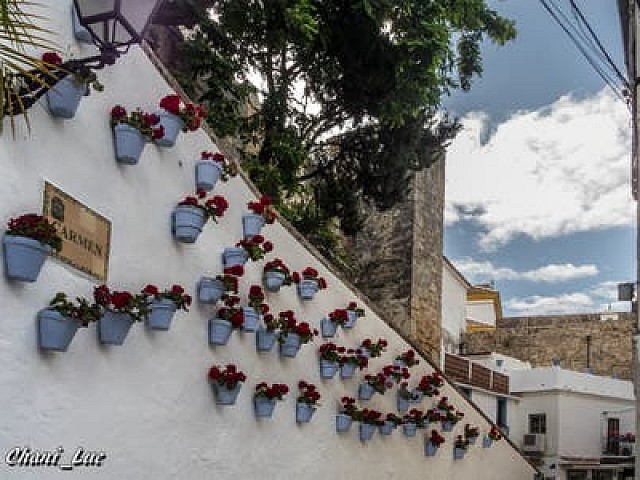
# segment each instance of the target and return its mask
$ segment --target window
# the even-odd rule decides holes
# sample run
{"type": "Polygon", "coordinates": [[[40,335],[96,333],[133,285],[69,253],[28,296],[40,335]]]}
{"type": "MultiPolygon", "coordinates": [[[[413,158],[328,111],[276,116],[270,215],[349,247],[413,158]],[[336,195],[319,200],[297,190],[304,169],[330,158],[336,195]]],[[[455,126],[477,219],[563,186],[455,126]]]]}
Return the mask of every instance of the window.
{"type": "Polygon", "coordinates": [[[507,399],[503,397],[498,397],[497,399],[496,422],[499,427],[504,427],[508,425],[507,420],[507,399]]]}
{"type": "Polygon", "coordinates": [[[472,391],[471,388],[465,387],[460,387],[461,393],[469,400],[471,400],[472,395],[472,391]]]}
{"type": "Polygon", "coordinates": [[[568,477],[567,475],[568,480],[586,480],[587,478],[587,473],[589,473],[585,470],[569,470],[568,473],[568,477]]]}
{"type": "Polygon", "coordinates": [[[592,470],[592,480],[612,480],[614,479],[613,475],[613,471],[609,470],[592,470]]]}
{"type": "Polygon", "coordinates": [[[542,413],[536,414],[529,414],[529,433],[536,434],[546,434],[546,414],[542,413]]]}
{"type": "Polygon", "coordinates": [[[619,453],[620,422],[618,418],[607,418],[607,438],[606,453],[612,455],[618,455],[619,453]]]}

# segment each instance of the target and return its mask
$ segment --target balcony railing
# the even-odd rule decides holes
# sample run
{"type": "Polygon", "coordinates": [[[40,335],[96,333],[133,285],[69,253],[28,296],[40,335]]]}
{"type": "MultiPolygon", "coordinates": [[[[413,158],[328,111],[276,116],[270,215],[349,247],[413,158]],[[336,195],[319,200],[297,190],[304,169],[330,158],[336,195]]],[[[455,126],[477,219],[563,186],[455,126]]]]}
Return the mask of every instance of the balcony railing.
{"type": "Polygon", "coordinates": [[[445,374],[454,381],[465,384],[475,386],[501,394],[509,394],[509,377],[501,373],[492,370],[479,364],[472,362],[465,358],[455,355],[446,353],[445,358],[445,374]]]}

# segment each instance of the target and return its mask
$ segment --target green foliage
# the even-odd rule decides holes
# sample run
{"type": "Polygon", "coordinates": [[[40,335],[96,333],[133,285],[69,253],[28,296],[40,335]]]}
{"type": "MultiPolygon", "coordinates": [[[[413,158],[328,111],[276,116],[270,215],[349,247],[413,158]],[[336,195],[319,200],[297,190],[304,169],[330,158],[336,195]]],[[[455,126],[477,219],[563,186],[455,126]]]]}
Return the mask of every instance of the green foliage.
{"type": "MultiPolygon", "coordinates": [[[[484,0],[270,0],[264,3],[253,0],[215,0],[207,2],[211,9],[194,0],[181,0],[193,27],[182,56],[186,88],[211,106],[208,120],[218,135],[241,139],[243,164],[260,190],[272,196],[280,209],[305,192],[314,192],[306,209],[290,208],[287,217],[306,233],[327,231],[327,225],[337,219],[344,232],[352,234],[359,230],[359,202],[369,202],[384,210],[405,199],[413,172],[430,167],[460,126],[439,111],[441,97],[454,89],[470,89],[472,78],[483,73],[479,44],[486,37],[501,45],[515,36],[514,24],[487,7],[484,0]]],[[[320,241],[332,242],[322,233],[320,241]]]]}

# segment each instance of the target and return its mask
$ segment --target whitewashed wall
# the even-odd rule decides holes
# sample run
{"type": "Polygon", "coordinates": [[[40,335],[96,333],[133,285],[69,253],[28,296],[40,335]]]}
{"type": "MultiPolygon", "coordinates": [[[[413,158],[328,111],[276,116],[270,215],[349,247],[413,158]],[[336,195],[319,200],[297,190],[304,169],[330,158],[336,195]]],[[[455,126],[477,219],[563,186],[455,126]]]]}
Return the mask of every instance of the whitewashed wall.
{"type": "Polygon", "coordinates": [[[493,300],[475,300],[467,302],[466,311],[466,317],[474,321],[489,325],[496,326],[496,309],[493,300]]]}
{"type": "MultiPolygon", "coordinates": [[[[535,471],[504,441],[489,449],[473,448],[463,461],[452,461],[452,433],[436,458],[424,458],[421,438],[405,439],[398,430],[389,439],[377,435],[365,446],[357,440],[357,428],[345,435],[335,434],[334,417],[340,397],[356,393],[357,381],[319,381],[316,353],[320,340],[303,347],[297,358],[282,360],[275,354],[257,355],[252,334],[234,333],[227,346],[212,348],[207,344],[207,321],[215,309],[195,305],[189,314],[178,313],[169,332],[151,332],[135,324],[122,347],[104,347],[97,343],[95,326],[80,330],[66,353],[46,354],[37,350],[35,314],[59,291],[90,297],[94,282],[67,266],[49,258],[36,284],[0,282],[0,406],[0,478],[199,479],[299,478],[312,479],[338,478],[531,479],[535,471]],[[66,472],[44,467],[9,468],[4,455],[17,445],[43,451],[63,447],[67,456],[80,446],[108,454],[102,467],[66,472]],[[249,376],[235,407],[217,407],[205,374],[209,366],[234,362],[249,376]],[[268,421],[255,421],[251,403],[254,384],[263,381],[287,383],[293,391],[268,421]],[[294,420],[296,385],[301,378],[320,385],[323,403],[310,424],[298,427],[294,420]]],[[[139,48],[134,48],[114,66],[99,73],[107,91],[84,99],[75,120],[53,120],[41,104],[31,110],[32,134],[20,133],[15,141],[6,131],[0,139],[0,220],[41,209],[44,180],[51,182],[112,221],[109,286],[135,290],[150,282],[162,286],[181,283],[193,294],[200,275],[221,273],[221,250],[241,239],[240,217],[253,194],[239,177],[215,189],[229,199],[230,209],[218,225],[209,223],[195,245],[174,243],[170,231],[170,214],[177,201],[193,190],[193,163],[201,150],[216,148],[203,131],[181,136],[175,148],[163,150],[148,144],[138,166],[118,166],[114,158],[108,112],[114,104],[152,109],[160,97],[172,91],[139,48]]],[[[356,297],[279,224],[265,228],[265,234],[276,246],[269,258],[281,257],[295,270],[315,265],[328,280],[329,289],[319,293],[314,301],[302,304],[292,288],[267,297],[273,310],[294,309],[299,319],[318,325],[323,315],[356,297]]],[[[365,337],[389,339],[390,347],[385,357],[371,363],[372,371],[409,347],[380,319],[369,311],[354,331],[340,334],[337,343],[355,346],[365,337]]],[[[62,49],[86,55],[70,38],[68,27],[70,0],[48,0],[53,29],[61,33],[62,49]]],[[[442,390],[466,415],[466,420],[488,431],[489,425],[448,385],[442,390]]],[[[251,283],[259,283],[262,263],[249,264],[241,285],[243,296],[251,283]]],[[[394,412],[394,392],[361,405],[394,412]]],[[[414,377],[431,371],[423,360],[414,377]]]]}
{"type": "Polygon", "coordinates": [[[458,348],[460,341],[461,333],[464,332],[466,324],[466,305],[467,287],[460,277],[452,269],[448,262],[444,260],[443,265],[442,288],[442,323],[443,337],[442,354],[444,358],[444,352],[451,353],[458,353],[458,348]]]}

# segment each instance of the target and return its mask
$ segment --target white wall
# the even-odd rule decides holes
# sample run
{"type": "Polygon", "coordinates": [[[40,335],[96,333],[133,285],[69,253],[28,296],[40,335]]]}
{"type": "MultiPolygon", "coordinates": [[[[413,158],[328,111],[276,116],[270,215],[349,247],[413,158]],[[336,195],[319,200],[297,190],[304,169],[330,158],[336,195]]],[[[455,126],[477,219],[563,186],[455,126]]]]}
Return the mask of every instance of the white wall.
{"type": "MultiPolygon", "coordinates": [[[[358,381],[319,381],[316,353],[320,340],[304,347],[295,359],[281,360],[275,353],[256,355],[253,334],[234,333],[228,346],[209,348],[205,326],[214,309],[194,304],[189,314],[178,313],[169,332],[149,332],[141,325],[134,325],[123,347],[104,347],[97,343],[95,325],[78,332],[67,353],[45,354],[37,350],[35,314],[59,291],[89,297],[95,283],[65,265],[49,258],[36,284],[0,282],[0,404],[5,415],[0,415],[0,478],[99,478],[104,479],[291,478],[322,479],[329,478],[532,479],[534,471],[507,442],[499,442],[490,449],[473,448],[462,462],[452,460],[452,438],[463,428],[446,435],[447,443],[435,458],[424,458],[420,438],[406,439],[398,432],[388,439],[377,435],[366,446],[359,443],[355,428],[347,435],[336,435],[334,424],[335,407],[343,395],[355,395],[358,381]],[[4,462],[5,453],[17,445],[48,451],[62,445],[68,455],[79,446],[108,453],[102,468],[64,472],[45,467],[11,468],[4,462]],[[235,407],[216,407],[205,375],[210,365],[234,362],[249,376],[235,407]],[[262,380],[287,383],[293,391],[268,422],[254,420],[250,396],[255,384],[262,380]],[[321,386],[322,404],[310,425],[298,426],[294,422],[295,385],[303,378],[321,386]]],[[[52,120],[41,104],[31,109],[32,135],[21,132],[15,141],[7,131],[0,139],[0,220],[41,209],[44,180],[51,182],[113,221],[108,285],[116,289],[138,289],[151,282],[164,287],[179,282],[192,294],[199,276],[221,273],[221,251],[241,238],[241,216],[253,195],[239,177],[215,189],[229,199],[230,209],[218,225],[208,224],[195,245],[174,243],[170,231],[170,214],[176,202],[193,190],[193,163],[201,150],[216,148],[202,131],[181,136],[175,148],[163,150],[148,144],[138,166],[118,166],[114,160],[108,113],[113,104],[151,109],[170,89],[139,48],[134,48],[114,66],[99,73],[107,91],[85,98],[74,121],[52,120]]],[[[314,301],[302,304],[292,288],[267,297],[273,311],[293,309],[298,317],[318,325],[324,314],[356,298],[354,294],[324,267],[279,224],[266,227],[264,234],[276,245],[271,257],[281,256],[295,271],[312,264],[328,279],[329,289],[319,293],[314,301]]],[[[352,332],[341,333],[336,342],[353,347],[366,337],[389,339],[389,352],[372,363],[371,371],[386,363],[409,346],[370,310],[352,332]]],[[[48,0],[52,30],[61,32],[60,44],[77,51],[68,31],[70,0],[48,0]]],[[[488,432],[489,426],[449,384],[441,391],[465,412],[465,419],[488,432]]],[[[243,296],[251,284],[260,282],[262,262],[248,265],[241,286],[243,296]]],[[[361,405],[394,412],[394,392],[361,405]]],[[[432,371],[423,360],[414,377],[432,371]]],[[[422,404],[429,409],[434,400],[422,404]]],[[[77,56],[89,53],[85,47],[77,56]]]]}
{"type": "Polygon", "coordinates": [[[461,333],[464,332],[466,323],[466,300],[467,290],[466,286],[452,270],[447,261],[443,261],[442,290],[442,313],[443,347],[441,351],[449,353],[458,353],[458,346],[460,342],[461,333]]]}
{"type": "Polygon", "coordinates": [[[489,325],[495,326],[496,322],[496,312],[493,300],[475,300],[467,302],[466,309],[466,317],[474,321],[489,325]]]}

